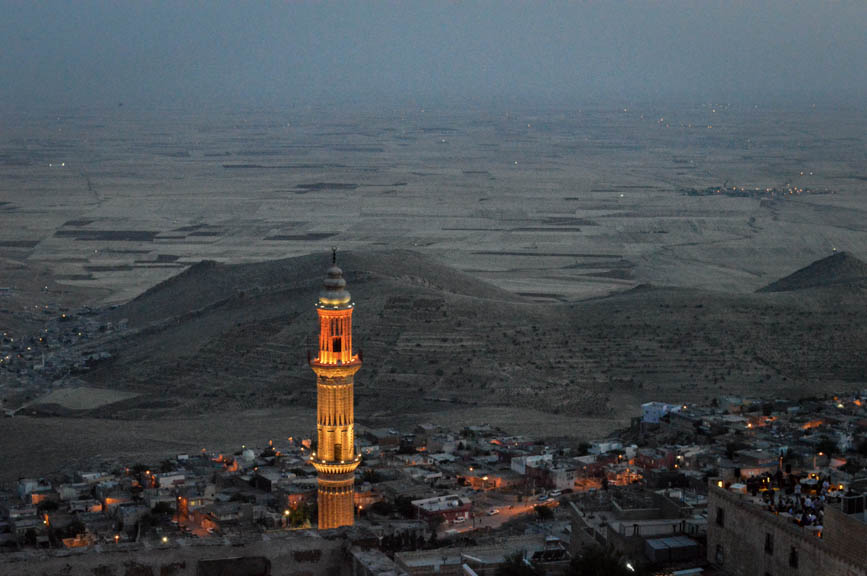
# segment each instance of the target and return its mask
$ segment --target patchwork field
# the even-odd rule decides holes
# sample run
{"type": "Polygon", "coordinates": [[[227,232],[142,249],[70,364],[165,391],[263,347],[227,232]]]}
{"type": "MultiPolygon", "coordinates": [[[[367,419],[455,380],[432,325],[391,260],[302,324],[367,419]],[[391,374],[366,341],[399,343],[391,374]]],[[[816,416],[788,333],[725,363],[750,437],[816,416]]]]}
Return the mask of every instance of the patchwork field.
{"type": "Polygon", "coordinates": [[[623,425],[644,400],[703,401],[721,393],[798,396],[866,386],[867,305],[858,272],[867,256],[867,120],[861,110],[766,109],[720,105],[601,107],[550,111],[405,109],[373,114],[346,110],[80,110],[52,116],[8,115],[0,132],[0,329],[23,339],[39,334],[62,311],[89,305],[95,321],[127,324],[72,350],[109,352],[112,358],[81,374],[85,388],[47,381],[30,390],[22,375],[0,370],[0,400],[11,410],[41,395],[39,414],[0,420],[1,450],[22,455],[69,429],[76,451],[56,449],[48,469],[66,453],[89,454],[95,438],[112,436],[112,453],[135,454],[142,436],[118,430],[166,430],[177,440],[168,450],[227,442],[246,431],[312,427],[313,379],[304,359],[315,328],[312,306],[332,245],[336,245],[358,307],[356,327],[366,357],[357,388],[358,418],[364,423],[432,421],[457,426],[486,421],[517,431],[588,438],[623,425]],[[267,414],[237,423],[216,429],[210,417],[227,414],[267,414]],[[762,293],[756,291],[827,256],[846,255],[782,281],[762,293]]]}

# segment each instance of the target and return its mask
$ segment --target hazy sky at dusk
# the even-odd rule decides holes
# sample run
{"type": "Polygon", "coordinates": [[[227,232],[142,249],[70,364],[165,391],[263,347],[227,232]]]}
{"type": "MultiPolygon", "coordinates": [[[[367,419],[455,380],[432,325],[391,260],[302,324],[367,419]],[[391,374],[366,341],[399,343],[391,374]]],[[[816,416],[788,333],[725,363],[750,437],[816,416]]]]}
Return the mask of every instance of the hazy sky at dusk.
{"type": "Polygon", "coordinates": [[[857,103],[867,101],[867,2],[783,1],[623,2],[270,2],[37,2],[0,0],[0,107],[125,103],[187,105],[214,103],[283,105],[321,101],[406,102],[519,100],[567,103],[609,99],[624,102],[675,98],[708,101],[848,100],[857,103]]]}

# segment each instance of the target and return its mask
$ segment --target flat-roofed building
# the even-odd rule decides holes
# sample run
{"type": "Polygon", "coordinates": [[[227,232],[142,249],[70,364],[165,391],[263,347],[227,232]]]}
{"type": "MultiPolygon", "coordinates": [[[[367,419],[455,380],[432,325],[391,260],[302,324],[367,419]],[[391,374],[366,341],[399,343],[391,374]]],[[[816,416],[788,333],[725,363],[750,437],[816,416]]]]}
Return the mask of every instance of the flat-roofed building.
{"type": "Polygon", "coordinates": [[[532,535],[509,538],[500,543],[490,545],[446,548],[413,552],[398,552],[394,560],[396,568],[412,576],[461,576],[465,574],[462,567],[466,565],[480,576],[493,576],[512,554],[520,553],[534,565],[543,567],[553,573],[553,569],[564,570],[571,558],[559,539],[542,535],[532,535]]]}
{"type": "Polygon", "coordinates": [[[420,517],[427,518],[440,517],[451,523],[468,519],[471,517],[472,502],[469,498],[462,497],[454,494],[440,496],[410,501],[417,510],[420,517]]]}

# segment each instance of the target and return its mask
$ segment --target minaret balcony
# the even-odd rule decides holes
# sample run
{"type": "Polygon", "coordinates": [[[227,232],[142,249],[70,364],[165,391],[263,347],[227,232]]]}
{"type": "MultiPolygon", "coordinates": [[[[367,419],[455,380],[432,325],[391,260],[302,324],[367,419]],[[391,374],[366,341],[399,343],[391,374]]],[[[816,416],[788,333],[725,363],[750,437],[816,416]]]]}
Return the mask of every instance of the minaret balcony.
{"type": "Polygon", "coordinates": [[[351,474],[360,465],[361,459],[361,454],[356,454],[353,458],[346,460],[332,461],[320,459],[316,457],[315,451],[309,458],[309,461],[318,472],[328,474],[351,474]]]}
{"type": "Polygon", "coordinates": [[[355,374],[362,366],[362,362],[358,354],[352,356],[349,362],[344,363],[340,362],[332,363],[325,363],[321,362],[319,357],[310,360],[309,365],[317,375],[327,375],[333,377],[350,376],[355,374]]]}

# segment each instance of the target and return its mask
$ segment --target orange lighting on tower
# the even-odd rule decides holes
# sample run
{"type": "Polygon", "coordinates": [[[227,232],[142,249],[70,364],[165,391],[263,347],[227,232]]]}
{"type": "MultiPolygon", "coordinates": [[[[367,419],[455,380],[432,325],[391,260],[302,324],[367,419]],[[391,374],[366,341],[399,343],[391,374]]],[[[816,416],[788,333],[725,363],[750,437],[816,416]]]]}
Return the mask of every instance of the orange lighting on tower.
{"type": "Polygon", "coordinates": [[[352,314],[354,307],[340,268],[336,264],[336,249],[332,251],[332,266],[328,271],[316,307],[320,326],[318,356],[308,362],[317,376],[317,446],[309,460],[318,472],[318,528],[322,530],[352,525],[354,521],[354,472],[362,459],[354,452],[354,375],[361,367],[361,356],[352,352],[352,314]]]}

